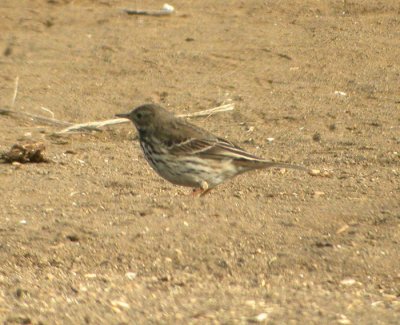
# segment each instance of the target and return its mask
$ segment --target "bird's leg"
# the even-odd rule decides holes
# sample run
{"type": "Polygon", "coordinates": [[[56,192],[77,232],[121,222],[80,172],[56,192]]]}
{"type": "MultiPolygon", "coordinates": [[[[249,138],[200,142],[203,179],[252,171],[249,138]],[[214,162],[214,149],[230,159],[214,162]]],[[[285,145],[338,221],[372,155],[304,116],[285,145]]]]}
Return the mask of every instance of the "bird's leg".
{"type": "Polygon", "coordinates": [[[201,188],[194,188],[190,194],[191,195],[194,197],[197,196],[201,197],[205,195],[211,191],[211,189],[208,189],[204,190],[201,188]]]}
{"type": "Polygon", "coordinates": [[[201,192],[199,196],[201,197],[205,195],[211,191],[213,189],[209,188],[211,189],[207,189],[201,192]]]}

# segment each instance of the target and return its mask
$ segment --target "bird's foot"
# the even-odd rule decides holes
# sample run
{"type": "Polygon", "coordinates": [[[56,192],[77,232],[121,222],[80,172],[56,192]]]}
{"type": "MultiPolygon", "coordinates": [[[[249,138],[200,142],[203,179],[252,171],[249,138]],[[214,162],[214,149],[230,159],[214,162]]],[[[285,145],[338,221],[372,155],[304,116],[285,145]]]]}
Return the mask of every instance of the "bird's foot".
{"type": "Polygon", "coordinates": [[[194,197],[197,196],[201,197],[205,195],[211,191],[211,189],[207,189],[205,190],[201,188],[194,188],[190,194],[194,197]]]}
{"type": "Polygon", "coordinates": [[[194,188],[192,192],[192,196],[197,196],[197,195],[201,197],[202,196],[203,196],[211,191],[211,188],[209,188],[208,183],[204,181],[203,181],[200,188],[194,188]]]}

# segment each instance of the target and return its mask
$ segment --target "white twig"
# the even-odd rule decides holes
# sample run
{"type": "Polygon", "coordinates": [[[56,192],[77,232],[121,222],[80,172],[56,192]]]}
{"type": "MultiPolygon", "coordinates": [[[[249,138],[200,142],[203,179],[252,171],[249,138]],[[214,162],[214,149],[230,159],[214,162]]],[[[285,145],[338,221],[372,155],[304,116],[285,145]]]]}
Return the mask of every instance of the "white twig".
{"type": "MultiPolygon", "coordinates": [[[[121,124],[131,122],[127,119],[123,118],[116,118],[118,119],[113,119],[102,121],[98,121],[85,123],[75,124],[68,127],[58,132],[60,134],[64,134],[89,131],[97,130],[98,131],[103,127],[111,125],[121,124]]],[[[234,109],[234,104],[227,104],[221,106],[206,110],[194,113],[188,114],[182,114],[177,116],[182,117],[199,117],[210,116],[217,113],[223,112],[230,111],[234,109]]]]}
{"type": "Polygon", "coordinates": [[[234,110],[234,105],[232,104],[226,104],[210,109],[209,109],[194,113],[185,114],[177,115],[180,117],[199,117],[208,116],[206,117],[213,115],[217,113],[229,111],[234,110]]]}
{"type": "Polygon", "coordinates": [[[174,7],[168,4],[164,4],[164,5],[161,10],[145,10],[127,9],[123,9],[124,12],[130,15],[139,15],[158,16],[163,16],[172,14],[174,11],[175,10],[174,7]]]}
{"type": "MultiPolygon", "coordinates": [[[[68,122],[36,115],[29,113],[17,111],[12,110],[4,108],[0,108],[0,115],[7,115],[21,117],[30,119],[30,120],[52,125],[67,127],[62,130],[56,133],[61,134],[66,134],[83,132],[94,131],[101,131],[101,128],[107,126],[121,124],[131,122],[127,119],[123,118],[119,118],[101,121],[97,121],[84,123],[75,124],[68,122]]],[[[213,114],[234,110],[234,104],[227,104],[221,106],[193,113],[187,114],[182,114],[177,116],[182,117],[192,117],[194,118],[215,115],[213,114]]],[[[51,111],[43,107],[41,108],[52,113],[51,111]]]]}
{"type": "Polygon", "coordinates": [[[79,132],[95,131],[95,130],[99,131],[101,127],[112,125],[127,123],[129,122],[129,120],[124,118],[119,118],[117,119],[112,119],[108,120],[91,122],[76,124],[74,124],[58,132],[57,133],[61,134],[79,132]]]}
{"type": "Polygon", "coordinates": [[[16,99],[18,91],[19,80],[19,76],[17,76],[15,80],[15,84],[14,91],[11,103],[11,107],[15,107],[14,106],[16,99]]]}
{"type": "Polygon", "coordinates": [[[51,114],[51,115],[54,120],[55,115],[51,110],[47,108],[42,106],[41,109],[51,114]]]}

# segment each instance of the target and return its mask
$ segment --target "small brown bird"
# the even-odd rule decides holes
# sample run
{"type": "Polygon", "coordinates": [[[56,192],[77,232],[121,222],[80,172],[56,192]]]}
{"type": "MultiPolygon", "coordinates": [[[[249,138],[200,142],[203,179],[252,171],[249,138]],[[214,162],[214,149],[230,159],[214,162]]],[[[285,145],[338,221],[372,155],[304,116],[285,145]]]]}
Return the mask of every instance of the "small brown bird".
{"type": "Polygon", "coordinates": [[[117,117],[130,119],[138,130],[140,143],[146,159],[151,166],[160,176],[174,184],[194,188],[193,193],[198,193],[202,196],[221,183],[240,174],[251,170],[274,167],[283,168],[289,168],[308,171],[305,167],[283,163],[268,161],[248,153],[234,144],[190,123],[176,116],[159,105],[151,104],[144,104],[125,114],[116,114],[117,117]]]}

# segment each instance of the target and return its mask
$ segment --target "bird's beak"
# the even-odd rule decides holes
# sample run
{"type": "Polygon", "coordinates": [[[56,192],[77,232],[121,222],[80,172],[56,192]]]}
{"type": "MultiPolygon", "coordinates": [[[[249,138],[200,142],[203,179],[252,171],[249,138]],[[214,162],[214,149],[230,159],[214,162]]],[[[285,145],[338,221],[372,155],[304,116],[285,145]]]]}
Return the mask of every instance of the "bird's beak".
{"type": "Polygon", "coordinates": [[[125,118],[129,119],[129,113],[118,113],[120,114],[115,114],[115,116],[121,118],[125,118]]]}

